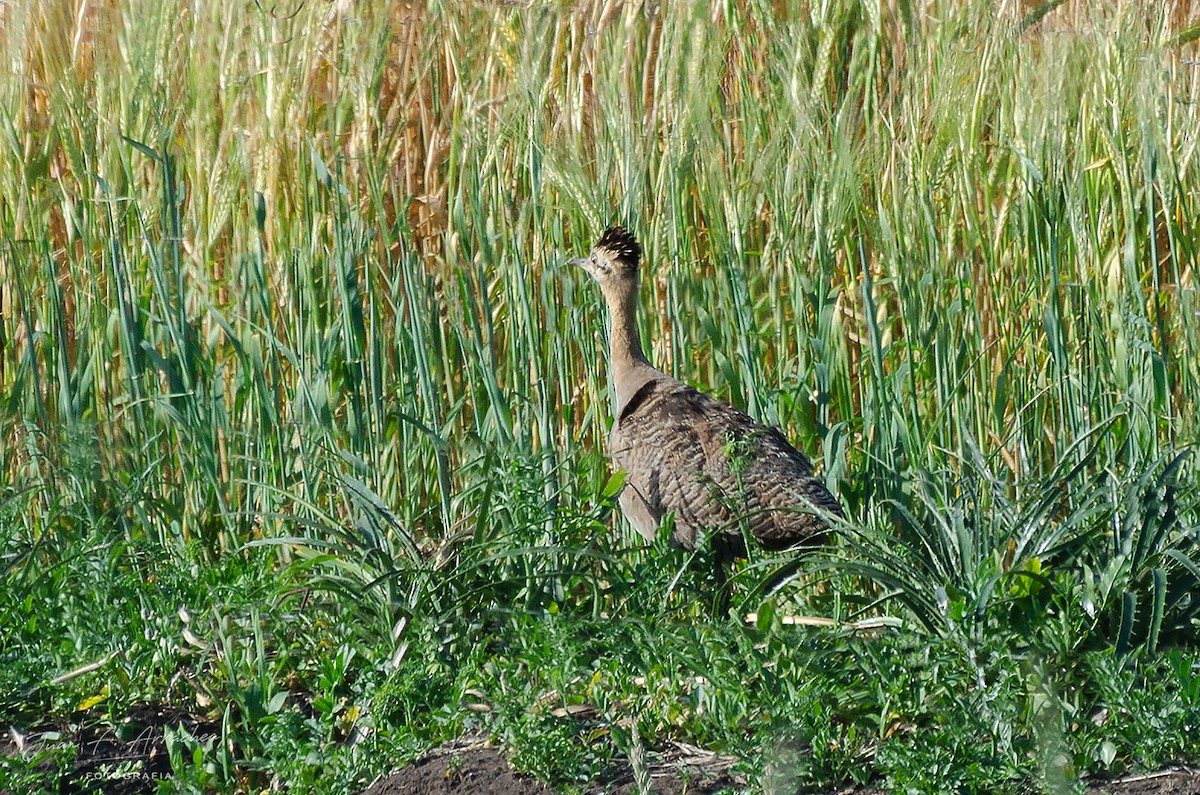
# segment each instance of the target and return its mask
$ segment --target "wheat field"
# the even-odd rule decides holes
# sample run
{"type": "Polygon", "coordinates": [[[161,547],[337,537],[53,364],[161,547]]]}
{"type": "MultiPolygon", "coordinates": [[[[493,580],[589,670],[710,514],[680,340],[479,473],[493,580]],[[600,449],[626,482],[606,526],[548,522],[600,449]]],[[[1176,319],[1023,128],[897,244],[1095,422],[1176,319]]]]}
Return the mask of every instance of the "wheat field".
{"type": "MultiPolygon", "coordinates": [[[[947,639],[968,671],[987,638],[1043,638],[1061,653],[1154,654],[1162,645],[1194,649],[1198,471],[1188,451],[1200,440],[1199,13],[1187,3],[840,0],[799,2],[246,3],[37,0],[0,6],[0,510],[5,645],[19,661],[10,692],[139,641],[147,614],[167,623],[184,596],[146,597],[142,618],[86,629],[89,605],[167,573],[232,588],[243,575],[266,606],[315,587],[337,643],[358,643],[357,666],[399,672],[442,626],[492,627],[512,615],[712,622],[694,564],[659,546],[646,551],[613,511],[604,440],[611,419],[603,304],[585,277],[567,267],[610,222],[629,225],[647,249],[641,308],[648,355],[659,367],[780,427],[809,455],[848,511],[848,526],[778,597],[780,610],[894,620],[905,637],[947,639]],[[71,608],[38,607],[67,580],[94,596],[71,608]]],[[[757,586],[796,562],[754,555],[735,579],[736,609],[771,617],[757,586]]],[[[183,648],[176,627],[152,663],[128,652],[124,682],[161,694],[160,668],[183,648]]],[[[295,663],[258,648],[259,677],[281,681],[295,663]]],[[[216,656],[226,686],[241,680],[231,656],[216,656]]],[[[74,703],[100,685],[87,679],[61,703],[74,703]]]]}

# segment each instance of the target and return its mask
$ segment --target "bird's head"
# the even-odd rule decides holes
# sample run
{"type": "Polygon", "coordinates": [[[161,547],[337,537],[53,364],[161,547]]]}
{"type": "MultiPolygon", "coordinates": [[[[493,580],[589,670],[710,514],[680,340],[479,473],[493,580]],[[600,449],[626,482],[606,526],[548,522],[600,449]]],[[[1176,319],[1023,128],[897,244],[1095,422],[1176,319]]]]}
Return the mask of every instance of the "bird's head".
{"type": "Polygon", "coordinates": [[[570,263],[583,268],[598,282],[603,289],[623,284],[636,283],[638,266],[641,254],[641,248],[634,235],[622,226],[612,226],[605,230],[587,257],[572,259],[570,263]]]}

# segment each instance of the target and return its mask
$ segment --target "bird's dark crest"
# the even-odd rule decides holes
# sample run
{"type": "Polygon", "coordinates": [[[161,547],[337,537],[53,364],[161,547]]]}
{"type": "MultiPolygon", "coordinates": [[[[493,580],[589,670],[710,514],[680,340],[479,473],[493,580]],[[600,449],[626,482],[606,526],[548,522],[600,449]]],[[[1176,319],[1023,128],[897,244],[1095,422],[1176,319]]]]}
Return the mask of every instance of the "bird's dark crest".
{"type": "Polygon", "coordinates": [[[607,228],[596,243],[596,248],[607,251],[613,259],[632,269],[636,267],[642,253],[641,247],[632,233],[622,226],[617,225],[607,228]]]}

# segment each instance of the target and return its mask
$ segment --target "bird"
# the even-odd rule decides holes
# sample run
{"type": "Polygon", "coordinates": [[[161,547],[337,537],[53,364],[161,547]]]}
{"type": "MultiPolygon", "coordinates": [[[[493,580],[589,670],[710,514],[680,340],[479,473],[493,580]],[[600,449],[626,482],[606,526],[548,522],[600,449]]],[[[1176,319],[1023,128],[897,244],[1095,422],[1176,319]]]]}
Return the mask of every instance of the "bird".
{"type": "Polygon", "coordinates": [[[609,456],[615,468],[627,473],[618,501],[623,514],[638,533],[653,542],[663,521],[673,513],[672,546],[694,551],[705,538],[715,555],[718,581],[724,583],[723,566],[747,555],[746,536],[752,537],[763,548],[772,552],[824,541],[829,531],[828,517],[845,517],[839,502],[820,479],[814,477],[811,462],[776,428],[759,422],[727,402],[704,393],[654,367],[644,353],[637,327],[637,300],[642,249],[634,235],[622,226],[607,227],[586,257],[569,260],[586,271],[599,286],[610,315],[609,353],[611,378],[615,387],[614,418],[608,442],[609,456]]]}

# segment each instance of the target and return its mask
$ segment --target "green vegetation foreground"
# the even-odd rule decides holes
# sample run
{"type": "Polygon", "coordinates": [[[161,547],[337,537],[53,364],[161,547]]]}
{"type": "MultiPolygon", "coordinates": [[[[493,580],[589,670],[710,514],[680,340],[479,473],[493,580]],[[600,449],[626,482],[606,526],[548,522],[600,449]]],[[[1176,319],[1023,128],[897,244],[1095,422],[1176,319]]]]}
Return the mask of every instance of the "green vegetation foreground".
{"type": "MultiPolygon", "coordinates": [[[[1080,777],[1200,758],[1199,464],[1188,452],[1200,438],[1198,12],[1187,4],[831,3],[596,4],[242,4],[41,1],[0,5],[0,401],[0,719],[20,734],[123,721],[139,704],[167,705],[218,727],[203,738],[181,723],[165,732],[175,789],[349,791],[447,738],[483,731],[511,750],[514,764],[568,788],[596,779],[616,755],[639,766],[674,739],[742,756],[747,776],[777,788],[872,777],[896,791],[1072,790],[1080,777]],[[644,543],[612,510],[618,486],[601,454],[610,419],[602,301],[566,263],[611,222],[626,223],[645,244],[641,315],[654,364],[782,428],[812,460],[849,519],[829,547],[799,558],[753,551],[721,595],[707,556],[644,543]]],[[[52,789],[73,767],[69,743],[13,743],[0,758],[0,790],[52,789]]]]}

